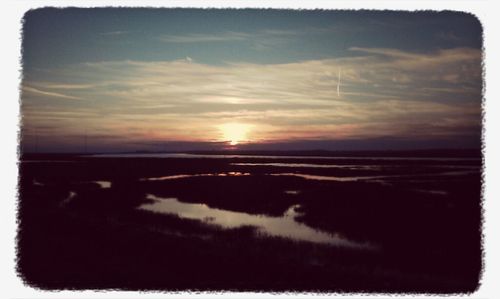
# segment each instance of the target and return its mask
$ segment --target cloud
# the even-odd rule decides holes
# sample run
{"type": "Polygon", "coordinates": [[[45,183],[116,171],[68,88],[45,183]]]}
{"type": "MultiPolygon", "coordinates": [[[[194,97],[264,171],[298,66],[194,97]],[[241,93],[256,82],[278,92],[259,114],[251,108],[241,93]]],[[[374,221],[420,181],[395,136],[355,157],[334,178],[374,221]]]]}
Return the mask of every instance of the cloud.
{"type": "Polygon", "coordinates": [[[156,39],[162,42],[178,44],[205,43],[245,42],[249,43],[252,49],[260,51],[275,47],[277,45],[283,45],[301,35],[303,36],[313,34],[323,34],[326,32],[313,28],[302,28],[293,30],[291,29],[286,30],[280,29],[269,29],[252,32],[227,31],[212,33],[191,33],[179,35],[171,34],[166,34],[157,36],[156,39]]]}
{"type": "Polygon", "coordinates": [[[453,32],[449,31],[445,32],[441,31],[442,32],[438,32],[435,36],[437,36],[435,37],[441,40],[448,41],[456,42],[461,41],[464,39],[459,37],[453,32]]]}
{"type": "Polygon", "coordinates": [[[222,32],[218,34],[200,34],[192,33],[194,34],[176,35],[161,35],[157,37],[160,41],[164,42],[173,43],[196,43],[215,42],[219,42],[240,41],[248,39],[251,35],[251,34],[240,32],[233,32],[229,31],[227,32],[222,32]]]}
{"type": "Polygon", "coordinates": [[[157,36],[156,39],[163,42],[174,43],[203,43],[241,41],[250,41],[254,42],[254,48],[265,47],[273,44],[286,42],[291,38],[300,38],[313,35],[320,36],[336,34],[354,34],[362,32],[372,32],[385,28],[389,25],[382,22],[378,22],[374,20],[366,20],[366,24],[362,23],[356,25],[351,22],[339,19],[332,25],[323,27],[307,26],[302,26],[294,28],[272,28],[253,31],[227,31],[203,33],[167,34],[157,36]]]}
{"type": "MultiPolygon", "coordinates": [[[[362,31],[375,31],[374,26],[382,26],[378,23],[371,22],[369,27],[361,25],[355,26],[350,22],[345,22],[340,20],[335,25],[324,27],[305,26],[291,29],[275,28],[266,29],[249,32],[235,31],[224,31],[212,33],[196,33],[174,34],[163,34],[156,37],[157,40],[169,43],[202,43],[223,42],[246,41],[253,41],[257,47],[264,47],[267,45],[286,42],[290,38],[294,38],[306,36],[344,33],[354,33],[362,31]]],[[[121,31],[105,33],[107,34],[121,34],[121,31]]]]}
{"type": "Polygon", "coordinates": [[[429,53],[418,53],[408,52],[396,49],[376,48],[368,48],[352,47],[348,49],[352,51],[378,55],[393,59],[389,62],[393,67],[397,67],[406,70],[416,71],[421,70],[429,71],[438,67],[449,66],[460,67],[464,64],[472,63],[477,67],[477,63],[481,61],[482,55],[480,50],[473,48],[463,48],[442,49],[429,53]],[[459,61],[462,65],[456,65],[459,61]]]}
{"type": "Polygon", "coordinates": [[[50,82],[46,82],[40,81],[42,82],[36,82],[36,85],[33,85],[39,88],[51,89],[66,90],[70,90],[87,89],[95,87],[95,85],[89,84],[77,84],[57,83],[55,84],[50,82]]]}
{"type": "Polygon", "coordinates": [[[412,59],[418,58],[420,56],[417,54],[411,53],[403,51],[397,49],[381,48],[368,48],[356,47],[352,47],[348,50],[353,51],[362,52],[370,54],[375,54],[393,57],[395,58],[412,59]]]}
{"type": "Polygon", "coordinates": [[[365,78],[367,82],[372,82],[375,84],[387,82],[388,78],[401,86],[411,83],[409,86],[425,88],[444,88],[459,89],[463,87],[469,88],[473,87],[479,90],[482,84],[482,70],[481,66],[482,54],[479,49],[467,48],[461,48],[443,49],[428,53],[412,53],[394,49],[372,48],[351,48],[350,50],[374,55],[365,62],[371,67],[361,71],[361,76],[365,78]],[[376,74],[373,70],[377,70],[376,74]]]}
{"type": "Polygon", "coordinates": [[[123,142],[168,141],[220,141],[221,133],[216,127],[222,123],[239,122],[255,125],[249,135],[254,140],[264,142],[287,139],[328,139],[332,140],[387,137],[440,138],[447,136],[480,135],[481,115],[481,52],[475,49],[463,48],[448,49],[427,53],[416,53],[393,49],[371,48],[351,48],[358,56],[275,64],[229,63],[222,65],[208,65],[199,63],[189,58],[172,61],[110,61],[70,65],[39,74],[35,71],[25,78],[22,102],[23,127],[29,130],[39,127],[47,128],[41,133],[53,139],[59,136],[78,136],[84,127],[92,134],[98,135],[104,133],[115,136],[122,136],[123,142]],[[337,96],[338,72],[342,68],[342,99],[337,96]],[[78,99],[81,101],[49,101],[53,99],[78,99]]]}
{"type": "Polygon", "coordinates": [[[98,34],[105,36],[110,36],[123,35],[131,33],[133,31],[110,31],[108,32],[103,32],[98,34]]]}
{"type": "Polygon", "coordinates": [[[29,95],[42,96],[53,98],[73,99],[77,100],[81,99],[81,98],[73,96],[67,95],[61,93],[51,92],[41,90],[27,86],[23,86],[22,88],[23,92],[29,95]]]}

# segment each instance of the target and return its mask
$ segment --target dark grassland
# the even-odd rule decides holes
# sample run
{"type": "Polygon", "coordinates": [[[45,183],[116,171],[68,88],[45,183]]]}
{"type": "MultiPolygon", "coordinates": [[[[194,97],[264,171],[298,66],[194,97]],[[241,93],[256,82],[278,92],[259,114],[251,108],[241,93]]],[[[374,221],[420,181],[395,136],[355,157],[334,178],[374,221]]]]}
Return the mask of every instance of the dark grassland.
{"type": "Polygon", "coordinates": [[[94,158],[71,155],[39,155],[22,155],[19,167],[19,198],[18,271],[28,285],[44,289],[205,290],[392,292],[464,293],[477,289],[481,266],[481,194],[480,161],[358,160],[354,157],[341,160],[306,160],[239,158],[218,159],[202,158],[94,158]],[[296,220],[314,228],[341,235],[351,240],[376,245],[376,250],[349,249],[262,235],[254,226],[227,229],[171,215],[163,215],[135,209],[148,201],[146,194],[177,198],[182,202],[200,202],[214,208],[280,217],[291,205],[300,204],[300,215],[296,220]],[[288,162],[296,163],[329,163],[351,165],[377,164],[382,166],[374,169],[289,168],[231,165],[237,163],[288,162]],[[342,182],[309,180],[298,177],[268,175],[268,173],[290,172],[343,177],[352,176],[405,175],[388,179],[385,184],[375,181],[342,182]],[[197,177],[160,181],[140,181],[146,177],[158,177],[179,174],[219,173],[232,171],[249,172],[251,176],[197,177]],[[476,168],[476,172],[459,175],[443,176],[439,173],[452,171],[458,165],[476,168]],[[91,181],[112,181],[111,189],[103,189],[91,181]],[[64,202],[70,191],[77,193],[73,201],[64,202]],[[283,190],[300,190],[300,194],[286,194],[283,190]],[[440,190],[442,194],[430,192],[424,190],[440,190]]]}

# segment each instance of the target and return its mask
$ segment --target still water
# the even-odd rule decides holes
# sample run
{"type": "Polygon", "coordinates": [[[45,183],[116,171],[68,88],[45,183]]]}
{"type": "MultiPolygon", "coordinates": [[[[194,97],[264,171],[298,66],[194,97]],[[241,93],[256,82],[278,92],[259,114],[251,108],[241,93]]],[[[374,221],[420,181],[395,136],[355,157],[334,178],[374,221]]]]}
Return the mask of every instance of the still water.
{"type": "Polygon", "coordinates": [[[106,189],[111,188],[112,183],[109,181],[95,181],[93,182],[97,184],[101,187],[99,188],[106,189]]]}
{"type": "Polygon", "coordinates": [[[348,240],[338,235],[316,230],[295,220],[297,205],[292,206],[280,217],[276,217],[260,215],[252,215],[245,213],[212,208],[205,204],[180,202],[175,198],[162,198],[148,193],[147,198],[153,201],[150,203],[142,204],[138,209],[159,213],[176,215],[183,218],[200,220],[208,224],[220,226],[224,228],[234,228],[244,226],[254,226],[258,228],[259,232],[265,235],[289,238],[294,240],[318,243],[341,247],[364,249],[373,249],[374,247],[368,244],[363,244],[348,240]]]}
{"type": "Polygon", "coordinates": [[[248,176],[252,174],[245,172],[221,172],[219,173],[212,173],[190,174],[182,174],[165,176],[159,177],[145,178],[141,178],[140,181],[157,181],[170,180],[187,178],[194,177],[216,177],[237,176],[248,176]]]}
{"type": "Polygon", "coordinates": [[[231,165],[242,166],[266,166],[277,167],[300,168],[334,168],[339,169],[360,170],[380,170],[382,166],[378,165],[349,165],[327,164],[321,164],[299,163],[231,163],[231,165]]]}

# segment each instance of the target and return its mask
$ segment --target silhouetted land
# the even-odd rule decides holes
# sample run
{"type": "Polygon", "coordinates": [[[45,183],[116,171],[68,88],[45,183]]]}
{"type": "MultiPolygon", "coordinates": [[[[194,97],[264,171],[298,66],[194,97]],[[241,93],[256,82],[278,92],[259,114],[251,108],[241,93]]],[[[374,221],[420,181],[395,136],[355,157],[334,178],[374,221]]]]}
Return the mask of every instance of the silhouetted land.
{"type": "MultiPolygon", "coordinates": [[[[285,156],[279,159],[242,157],[217,159],[201,158],[105,158],[60,154],[25,154],[20,158],[19,201],[18,271],[28,285],[45,289],[108,289],[209,290],[395,292],[421,292],[444,293],[471,292],[477,287],[481,268],[481,162],[478,153],[454,154],[443,151],[438,156],[468,158],[447,160],[431,159],[357,159],[357,153],[346,159],[292,159],[285,156]],[[370,250],[348,248],[266,235],[253,226],[225,228],[204,221],[138,209],[141,205],[152,202],[146,194],[167,198],[176,198],[183,203],[203,203],[211,208],[279,218],[292,206],[299,205],[295,220],[312,228],[364,244],[374,245],[370,250]],[[307,179],[300,175],[311,175],[342,180],[307,179]],[[103,188],[94,181],[111,181],[111,188],[103,188]],[[180,175],[184,177],[159,180],[144,180],[180,175]],[[335,165],[341,167],[315,167],[315,165],[335,165]],[[288,163],[301,164],[293,167],[283,167],[288,163]],[[355,176],[363,179],[341,181],[355,176]]],[[[401,154],[397,157],[410,157],[409,153],[401,154]]]]}
{"type": "Polygon", "coordinates": [[[480,157],[482,152],[478,149],[426,149],[424,150],[397,150],[349,151],[314,150],[279,151],[261,150],[229,150],[231,151],[225,150],[217,151],[213,150],[207,151],[195,151],[187,152],[194,154],[217,155],[231,154],[244,155],[264,155],[295,156],[315,156],[338,157],[449,157],[480,157]]]}

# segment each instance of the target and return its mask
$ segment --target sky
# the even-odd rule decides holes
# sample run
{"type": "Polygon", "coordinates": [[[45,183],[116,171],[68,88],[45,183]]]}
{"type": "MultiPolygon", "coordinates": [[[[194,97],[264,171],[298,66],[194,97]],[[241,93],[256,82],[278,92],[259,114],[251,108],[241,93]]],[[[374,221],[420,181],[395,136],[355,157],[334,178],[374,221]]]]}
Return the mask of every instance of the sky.
{"type": "Polygon", "coordinates": [[[457,12],[342,11],[328,10],[265,10],[251,9],[235,10],[107,8],[67,9],[43,8],[27,12],[23,20],[21,104],[21,150],[28,152],[94,152],[175,151],[227,149],[276,150],[384,150],[446,148],[481,148],[482,61],[482,27],[473,15],[457,12]]]}

